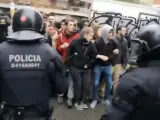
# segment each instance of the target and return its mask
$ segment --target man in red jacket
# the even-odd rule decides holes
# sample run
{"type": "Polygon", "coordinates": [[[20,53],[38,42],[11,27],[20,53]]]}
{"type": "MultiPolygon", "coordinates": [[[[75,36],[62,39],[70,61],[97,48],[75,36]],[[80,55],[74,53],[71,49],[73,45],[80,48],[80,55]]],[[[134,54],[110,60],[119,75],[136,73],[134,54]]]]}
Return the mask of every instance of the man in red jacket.
{"type": "Polygon", "coordinates": [[[62,57],[63,60],[65,60],[67,49],[70,44],[73,40],[78,38],[80,36],[78,32],[76,31],[75,30],[75,24],[74,20],[70,19],[66,21],[65,24],[66,28],[64,32],[60,33],[60,34],[57,40],[57,48],[56,46],[57,50],[62,57]]]}
{"type": "MultiPolygon", "coordinates": [[[[72,19],[68,19],[70,20],[66,20],[65,23],[66,28],[65,28],[64,32],[60,33],[60,34],[57,40],[57,45],[56,47],[58,52],[61,56],[63,60],[64,61],[65,61],[68,48],[71,42],[76,39],[80,37],[80,34],[76,31],[75,30],[75,21],[72,19]]],[[[70,80],[68,92],[68,102],[67,100],[68,107],[72,107],[73,91],[73,84],[71,76],[70,78],[69,76],[70,80]]],[[[63,95],[59,95],[58,97],[58,101],[59,103],[63,103],[63,95]]]]}

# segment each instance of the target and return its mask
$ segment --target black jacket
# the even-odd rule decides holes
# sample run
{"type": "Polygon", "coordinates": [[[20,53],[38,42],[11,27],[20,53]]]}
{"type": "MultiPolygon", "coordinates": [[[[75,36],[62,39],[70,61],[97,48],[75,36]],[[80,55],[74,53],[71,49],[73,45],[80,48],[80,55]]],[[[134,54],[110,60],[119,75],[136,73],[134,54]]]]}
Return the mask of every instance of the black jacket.
{"type": "Polygon", "coordinates": [[[119,51],[119,53],[115,61],[116,64],[120,64],[127,65],[128,64],[129,54],[128,43],[126,39],[125,38],[119,39],[116,35],[114,39],[113,39],[117,44],[119,51]]]}
{"type": "Polygon", "coordinates": [[[91,68],[96,59],[97,51],[93,43],[91,42],[89,42],[84,38],[81,37],[77,39],[72,41],[68,50],[67,59],[71,57],[72,56],[74,57],[69,60],[70,66],[75,67],[79,69],[84,69],[84,66],[87,65],[89,69],[90,68],[91,68]]]}
{"type": "Polygon", "coordinates": [[[104,42],[102,37],[101,39],[96,41],[95,44],[99,55],[104,55],[110,58],[109,59],[108,61],[104,61],[100,59],[97,59],[95,63],[97,65],[99,65],[104,66],[109,65],[113,63],[114,59],[116,56],[113,52],[113,50],[118,48],[117,44],[112,40],[110,40],[106,45],[104,42]]]}
{"type": "Polygon", "coordinates": [[[120,78],[119,85],[117,88],[117,92],[116,95],[115,100],[112,101],[112,111],[103,116],[101,120],[152,120],[150,119],[158,120],[160,117],[159,111],[160,109],[160,99],[159,92],[160,80],[159,82],[160,76],[159,72],[160,70],[160,61],[158,60],[152,60],[147,63],[145,67],[139,67],[127,72],[120,78]]]}
{"type": "Polygon", "coordinates": [[[46,33],[45,35],[46,39],[46,43],[48,43],[51,47],[52,45],[52,39],[50,35],[48,34],[50,33],[46,33]]]}

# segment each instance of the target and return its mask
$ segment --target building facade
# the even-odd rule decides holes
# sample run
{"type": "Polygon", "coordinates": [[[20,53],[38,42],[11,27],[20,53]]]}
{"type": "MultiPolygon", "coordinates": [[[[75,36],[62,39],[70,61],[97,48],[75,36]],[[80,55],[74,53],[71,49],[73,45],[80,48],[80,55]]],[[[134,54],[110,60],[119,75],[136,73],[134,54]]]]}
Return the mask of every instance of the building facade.
{"type": "MultiPolygon", "coordinates": [[[[15,4],[19,4],[26,5],[26,4],[31,5],[36,7],[49,8],[57,9],[70,10],[80,12],[85,12],[87,13],[91,6],[92,0],[12,0],[15,4]]],[[[0,0],[0,3],[9,3],[12,1],[10,0],[0,0]]]]}
{"type": "Polygon", "coordinates": [[[153,4],[159,4],[160,6],[160,0],[153,0],[153,4]]]}

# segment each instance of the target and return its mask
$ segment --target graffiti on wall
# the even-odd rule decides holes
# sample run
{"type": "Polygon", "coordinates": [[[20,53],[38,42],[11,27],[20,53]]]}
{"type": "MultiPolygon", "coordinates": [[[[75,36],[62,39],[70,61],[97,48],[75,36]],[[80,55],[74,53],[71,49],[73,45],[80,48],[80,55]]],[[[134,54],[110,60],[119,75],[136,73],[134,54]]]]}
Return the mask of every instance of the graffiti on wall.
{"type": "Polygon", "coordinates": [[[132,37],[133,37],[137,34],[139,30],[143,28],[145,26],[149,24],[160,23],[160,18],[159,16],[145,13],[140,13],[138,18],[136,18],[129,16],[122,16],[122,14],[118,13],[108,13],[102,14],[96,13],[98,14],[94,14],[94,16],[92,20],[93,24],[95,22],[97,24],[109,24],[113,26],[114,30],[116,30],[118,26],[125,26],[128,30],[128,34],[132,37]]]}

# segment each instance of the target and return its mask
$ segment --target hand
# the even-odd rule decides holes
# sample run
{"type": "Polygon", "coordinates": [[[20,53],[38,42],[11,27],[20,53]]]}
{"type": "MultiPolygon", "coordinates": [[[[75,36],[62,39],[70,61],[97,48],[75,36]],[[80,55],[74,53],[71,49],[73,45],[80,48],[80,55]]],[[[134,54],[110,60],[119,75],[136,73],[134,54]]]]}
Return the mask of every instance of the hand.
{"type": "Polygon", "coordinates": [[[66,48],[70,45],[68,43],[64,43],[64,44],[66,48]]]}
{"type": "Polygon", "coordinates": [[[87,64],[86,66],[85,64],[84,68],[88,68],[87,64]]]}
{"type": "Polygon", "coordinates": [[[95,43],[95,41],[93,40],[90,41],[93,43],[95,43]]]}
{"type": "Polygon", "coordinates": [[[106,56],[102,55],[101,58],[103,61],[108,61],[109,58],[106,56]]]}
{"type": "Polygon", "coordinates": [[[118,49],[114,49],[113,52],[115,54],[119,54],[119,50],[118,49]]]}
{"type": "Polygon", "coordinates": [[[58,34],[57,30],[54,34],[53,36],[52,34],[52,39],[56,40],[58,38],[58,34]]]}
{"type": "Polygon", "coordinates": [[[101,55],[97,55],[96,58],[98,58],[104,61],[107,61],[109,58],[107,56],[101,55]]]}
{"type": "Polygon", "coordinates": [[[66,48],[70,45],[67,43],[63,43],[65,44],[61,45],[61,48],[65,49],[66,48]]]}
{"type": "Polygon", "coordinates": [[[63,50],[64,49],[66,48],[64,44],[60,46],[63,50]]]}
{"type": "Polygon", "coordinates": [[[59,98],[60,97],[61,97],[65,94],[57,94],[59,98]]]}
{"type": "Polygon", "coordinates": [[[130,68],[130,65],[128,63],[125,68],[128,69],[130,68]]]}

